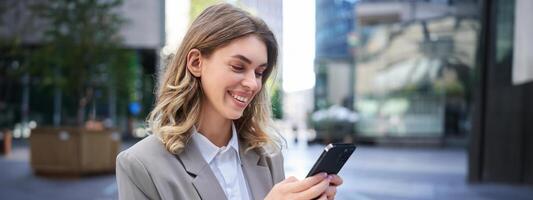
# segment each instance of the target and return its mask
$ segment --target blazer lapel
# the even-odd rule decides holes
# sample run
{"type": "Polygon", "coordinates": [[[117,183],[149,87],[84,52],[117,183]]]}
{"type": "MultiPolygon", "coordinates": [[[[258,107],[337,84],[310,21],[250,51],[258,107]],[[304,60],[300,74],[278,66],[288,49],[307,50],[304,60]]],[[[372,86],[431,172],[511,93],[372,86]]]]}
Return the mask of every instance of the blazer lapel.
{"type": "Polygon", "coordinates": [[[259,156],[263,152],[256,150],[251,150],[245,153],[246,145],[240,142],[240,154],[243,168],[243,172],[246,178],[253,197],[253,199],[263,199],[268,193],[273,186],[272,177],[266,161],[263,156],[259,156]]]}
{"type": "Polygon", "coordinates": [[[193,140],[189,140],[185,147],[183,152],[182,152],[177,156],[181,161],[184,166],[186,171],[194,176],[192,183],[198,193],[202,199],[207,200],[213,200],[226,199],[226,196],[217,179],[210,167],[205,161],[193,140]]]}

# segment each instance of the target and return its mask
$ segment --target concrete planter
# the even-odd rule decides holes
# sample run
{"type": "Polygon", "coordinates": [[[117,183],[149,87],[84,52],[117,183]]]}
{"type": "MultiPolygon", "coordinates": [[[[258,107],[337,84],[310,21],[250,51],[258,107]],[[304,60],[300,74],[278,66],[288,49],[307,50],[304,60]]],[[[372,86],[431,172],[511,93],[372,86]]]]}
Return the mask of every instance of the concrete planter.
{"type": "Polygon", "coordinates": [[[10,130],[9,129],[5,129],[2,131],[0,131],[0,155],[9,155],[11,151],[12,145],[12,135],[10,130]]]}
{"type": "Polygon", "coordinates": [[[71,127],[60,127],[56,128],[48,127],[34,129],[30,137],[31,161],[31,166],[36,174],[76,175],[82,175],[92,173],[99,173],[114,172],[115,166],[115,159],[120,149],[120,135],[112,130],[88,130],[83,128],[71,127]]]}

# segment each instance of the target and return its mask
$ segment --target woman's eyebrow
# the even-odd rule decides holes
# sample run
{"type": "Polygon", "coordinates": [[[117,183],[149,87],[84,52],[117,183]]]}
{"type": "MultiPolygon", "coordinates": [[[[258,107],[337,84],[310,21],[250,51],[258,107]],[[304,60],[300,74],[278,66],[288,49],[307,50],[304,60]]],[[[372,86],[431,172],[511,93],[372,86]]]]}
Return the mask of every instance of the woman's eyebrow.
{"type": "MultiPolygon", "coordinates": [[[[242,55],[238,54],[236,55],[231,56],[234,58],[236,58],[248,64],[252,64],[252,61],[248,58],[242,55]]],[[[264,64],[259,65],[260,67],[267,66],[267,63],[262,63],[264,64]]]]}

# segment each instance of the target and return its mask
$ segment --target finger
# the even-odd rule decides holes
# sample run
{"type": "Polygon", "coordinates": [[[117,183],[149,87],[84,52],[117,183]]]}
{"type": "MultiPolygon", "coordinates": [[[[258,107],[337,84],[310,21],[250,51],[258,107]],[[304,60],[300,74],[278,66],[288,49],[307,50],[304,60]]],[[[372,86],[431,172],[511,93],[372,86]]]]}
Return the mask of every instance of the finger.
{"type": "Polygon", "coordinates": [[[320,173],[313,176],[306,178],[301,181],[297,181],[293,182],[287,184],[287,190],[293,192],[293,193],[300,192],[306,190],[319,183],[327,177],[327,174],[325,173],[320,173]]]}
{"type": "Polygon", "coordinates": [[[298,181],[298,179],[293,176],[291,176],[282,181],[283,182],[289,183],[298,181]]]}
{"type": "Polygon", "coordinates": [[[328,200],[328,198],[326,194],[325,193],[321,195],[320,198],[317,199],[321,200],[328,200]]]}
{"type": "Polygon", "coordinates": [[[293,176],[291,176],[276,184],[274,187],[279,188],[280,191],[293,192],[287,186],[294,182],[299,182],[298,179],[293,176]]]}
{"type": "Polygon", "coordinates": [[[308,189],[298,193],[295,195],[300,198],[296,198],[298,199],[311,199],[315,198],[324,193],[329,186],[329,179],[324,179],[324,180],[320,182],[320,183],[313,186],[308,189]]]}
{"type": "Polygon", "coordinates": [[[336,186],[329,186],[326,190],[325,194],[327,195],[328,199],[334,199],[334,198],[336,194],[336,186]]]}
{"type": "Polygon", "coordinates": [[[338,186],[342,184],[343,182],[342,178],[340,176],[333,174],[331,174],[327,176],[331,176],[331,179],[330,184],[336,186],[338,186]]]}

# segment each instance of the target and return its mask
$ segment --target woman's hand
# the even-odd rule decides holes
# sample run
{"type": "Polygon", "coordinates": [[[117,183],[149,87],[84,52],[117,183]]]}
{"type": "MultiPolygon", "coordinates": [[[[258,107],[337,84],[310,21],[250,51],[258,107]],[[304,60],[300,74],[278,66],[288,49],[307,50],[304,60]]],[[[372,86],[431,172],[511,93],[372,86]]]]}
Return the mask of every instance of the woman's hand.
{"type": "Polygon", "coordinates": [[[336,194],[336,188],[342,184],[343,182],[342,178],[337,175],[333,174],[327,176],[330,177],[330,184],[327,189],[325,193],[327,197],[328,200],[333,200],[336,194]]]}
{"type": "Polygon", "coordinates": [[[313,199],[317,198],[321,200],[333,199],[336,193],[336,187],[342,183],[342,179],[334,174],[329,176],[325,173],[320,173],[302,180],[299,180],[294,177],[289,177],[275,185],[265,198],[265,200],[292,199],[290,200],[306,200],[313,199]]]}

